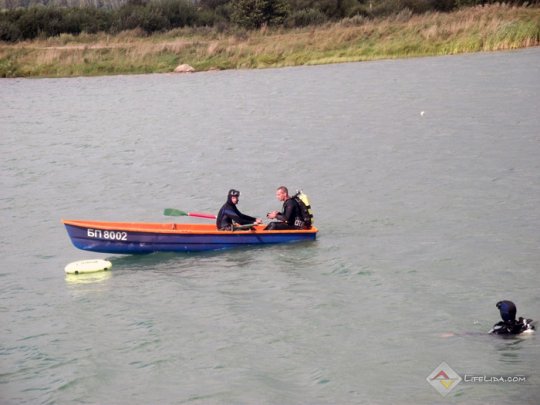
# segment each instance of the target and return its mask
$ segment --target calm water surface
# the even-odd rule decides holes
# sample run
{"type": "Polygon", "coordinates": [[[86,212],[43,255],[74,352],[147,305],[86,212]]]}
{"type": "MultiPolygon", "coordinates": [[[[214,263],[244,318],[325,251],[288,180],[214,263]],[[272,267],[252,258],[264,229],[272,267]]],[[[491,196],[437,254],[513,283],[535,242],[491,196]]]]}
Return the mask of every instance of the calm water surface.
{"type": "Polygon", "coordinates": [[[256,71],[231,71],[195,74],[0,81],[1,266],[0,271],[0,404],[323,404],[406,403],[537,404],[540,400],[540,346],[538,337],[501,339],[485,334],[499,318],[495,303],[503,298],[515,301],[519,315],[540,319],[540,48],[525,51],[256,71]],[[173,221],[162,215],[163,208],[217,212],[230,187],[242,190],[240,210],[258,217],[279,206],[273,192],[281,184],[302,189],[310,196],[320,233],[317,242],[199,254],[155,254],[144,256],[111,256],[75,250],[66,234],[60,218],[130,221],[173,221]],[[526,375],[526,383],[500,384],[461,383],[444,398],[425,380],[443,360],[459,375],[526,375]],[[71,261],[105,256],[114,263],[111,272],[67,278],[62,268],[71,261]]]}

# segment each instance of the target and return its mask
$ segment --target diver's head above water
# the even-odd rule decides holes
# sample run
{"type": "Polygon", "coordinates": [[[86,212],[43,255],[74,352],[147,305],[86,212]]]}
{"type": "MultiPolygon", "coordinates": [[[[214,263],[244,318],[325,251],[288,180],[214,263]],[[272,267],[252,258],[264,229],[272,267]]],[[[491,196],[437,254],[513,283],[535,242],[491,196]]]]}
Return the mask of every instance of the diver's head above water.
{"type": "Polygon", "coordinates": [[[510,301],[506,300],[501,301],[497,302],[496,307],[500,310],[500,314],[503,321],[514,321],[516,316],[516,307],[514,303],[510,301]]]}

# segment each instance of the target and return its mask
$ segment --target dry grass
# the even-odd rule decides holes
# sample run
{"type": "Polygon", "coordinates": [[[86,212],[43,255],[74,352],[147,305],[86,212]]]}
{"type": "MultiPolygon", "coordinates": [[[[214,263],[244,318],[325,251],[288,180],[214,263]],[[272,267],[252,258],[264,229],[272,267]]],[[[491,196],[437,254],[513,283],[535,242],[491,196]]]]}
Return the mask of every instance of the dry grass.
{"type": "Polygon", "coordinates": [[[160,72],[171,72],[178,64],[187,63],[197,70],[276,67],[309,64],[317,64],[392,58],[503,50],[540,45],[540,8],[491,5],[460,10],[449,14],[436,13],[414,16],[405,12],[389,18],[372,20],[357,17],[337,23],[301,29],[285,30],[264,29],[247,33],[243,32],[224,34],[207,29],[177,29],[167,33],[148,36],[137,30],[111,36],[104,34],[61,35],[55,38],[10,44],[0,43],[0,77],[29,76],[60,76],[160,72]]]}

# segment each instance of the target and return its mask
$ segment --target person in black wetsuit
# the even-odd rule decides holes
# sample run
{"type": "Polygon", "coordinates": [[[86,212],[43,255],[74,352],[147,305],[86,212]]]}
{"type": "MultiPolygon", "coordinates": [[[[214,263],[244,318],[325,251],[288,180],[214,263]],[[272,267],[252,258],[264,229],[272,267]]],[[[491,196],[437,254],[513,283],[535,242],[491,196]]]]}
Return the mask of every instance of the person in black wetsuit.
{"type": "Polygon", "coordinates": [[[517,310],[515,304],[510,301],[505,300],[497,302],[496,307],[499,309],[502,320],[494,325],[492,329],[489,333],[501,335],[516,335],[527,331],[531,332],[535,330],[532,319],[525,319],[521,317],[516,321],[515,319],[517,310]]]}
{"type": "Polygon", "coordinates": [[[283,207],[282,212],[274,211],[267,214],[267,218],[277,220],[268,224],[265,230],[276,230],[299,229],[304,229],[304,223],[302,219],[300,208],[295,200],[289,196],[287,187],[281,186],[276,190],[276,197],[278,200],[283,202],[283,207]]]}
{"type": "Polygon", "coordinates": [[[236,206],[239,201],[240,192],[236,190],[232,189],[228,191],[227,201],[221,208],[217,216],[216,223],[218,230],[233,230],[233,225],[234,223],[242,225],[253,224],[258,224],[262,223],[262,219],[255,218],[241,213],[236,206]]]}

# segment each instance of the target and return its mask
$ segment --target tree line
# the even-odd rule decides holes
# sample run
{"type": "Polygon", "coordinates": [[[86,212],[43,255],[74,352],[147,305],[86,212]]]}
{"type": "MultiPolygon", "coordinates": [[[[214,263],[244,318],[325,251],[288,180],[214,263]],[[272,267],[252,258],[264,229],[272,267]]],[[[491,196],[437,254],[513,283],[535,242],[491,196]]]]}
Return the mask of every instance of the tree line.
{"type": "MultiPolygon", "coordinates": [[[[264,26],[292,28],[313,25],[359,16],[365,18],[388,16],[405,10],[413,15],[433,11],[447,12],[461,7],[492,3],[497,2],[493,0],[107,0],[0,0],[0,40],[8,42],[50,37],[65,34],[95,33],[100,32],[114,34],[127,30],[139,29],[148,34],[184,27],[212,27],[221,31],[239,28],[249,30],[260,28],[264,26]]],[[[540,0],[512,0],[506,2],[518,5],[535,3],[539,4],[540,0]]]]}

